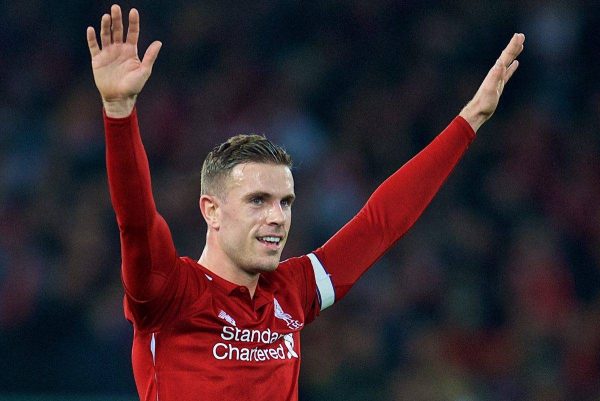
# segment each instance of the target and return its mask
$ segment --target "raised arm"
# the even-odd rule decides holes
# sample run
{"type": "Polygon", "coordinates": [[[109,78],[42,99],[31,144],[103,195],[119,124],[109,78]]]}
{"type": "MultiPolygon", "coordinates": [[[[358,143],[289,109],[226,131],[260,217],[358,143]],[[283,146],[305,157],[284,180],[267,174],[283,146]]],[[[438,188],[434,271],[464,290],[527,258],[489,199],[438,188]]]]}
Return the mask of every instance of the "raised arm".
{"type": "Polygon", "coordinates": [[[156,297],[161,291],[166,280],[176,264],[177,259],[171,235],[165,221],[157,212],[152,194],[148,161],[140,136],[136,113],[134,108],[136,99],[150,75],[152,67],[161,46],[160,42],[152,42],[141,62],[137,55],[137,44],[139,33],[139,13],[133,8],[129,14],[129,26],[125,42],[120,6],[112,5],[110,14],[102,15],[100,35],[102,49],[98,45],[94,29],[88,26],[87,39],[92,61],[94,79],[101,96],[105,113],[104,118],[105,128],[107,171],[112,204],[115,210],[121,238],[122,262],[122,275],[127,294],[133,300],[142,302],[156,297]]]}
{"type": "Polygon", "coordinates": [[[391,176],[377,188],[360,212],[323,246],[315,251],[316,258],[310,255],[317,280],[321,302],[321,309],[344,296],[349,289],[368,268],[374,263],[403,235],[408,231],[425,209],[465,152],[480,126],[491,117],[497,106],[505,84],[519,67],[516,58],[523,50],[524,34],[515,34],[496,63],[489,72],[473,98],[443,132],[438,135],[431,143],[391,176]],[[327,305],[322,304],[324,299],[328,300],[327,305]]]}

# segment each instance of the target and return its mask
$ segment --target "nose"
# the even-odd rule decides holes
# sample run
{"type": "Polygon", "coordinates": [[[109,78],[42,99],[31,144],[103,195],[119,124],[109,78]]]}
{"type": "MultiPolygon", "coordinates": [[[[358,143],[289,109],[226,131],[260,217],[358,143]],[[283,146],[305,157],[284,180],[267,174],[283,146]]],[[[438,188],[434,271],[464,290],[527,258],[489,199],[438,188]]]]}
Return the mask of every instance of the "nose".
{"type": "Polygon", "coordinates": [[[283,225],[285,221],[286,216],[284,211],[279,201],[276,201],[271,204],[267,211],[267,217],[266,215],[267,224],[278,225],[283,225]]]}

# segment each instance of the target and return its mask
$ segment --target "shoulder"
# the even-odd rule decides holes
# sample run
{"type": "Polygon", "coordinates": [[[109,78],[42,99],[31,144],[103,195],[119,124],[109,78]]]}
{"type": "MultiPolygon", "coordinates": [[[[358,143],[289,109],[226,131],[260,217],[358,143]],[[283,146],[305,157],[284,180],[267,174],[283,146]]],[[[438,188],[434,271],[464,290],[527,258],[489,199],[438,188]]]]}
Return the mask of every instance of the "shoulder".
{"type": "Polygon", "coordinates": [[[195,260],[191,258],[186,256],[178,257],[177,270],[178,270],[177,275],[180,281],[188,282],[190,280],[197,282],[200,287],[204,287],[208,282],[212,280],[208,273],[211,273],[203,267],[195,260]]]}
{"type": "Polygon", "coordinates": [[[307,268],[310,268],[311,264],[310,260],[308,255],[303,255],[301,256],[295,257],[287,259],[281,262],[275,272],[281,274],[297,274],[301,271],[307,268]]]}
{"type": "Polygon", "coordinates": [[[310,271],[311,262],[307,255],[290,258],[280,262],[280,263],[275,271],[263,273],[261,274],[273,282],[306,281],[306,273],[310,271]]]}

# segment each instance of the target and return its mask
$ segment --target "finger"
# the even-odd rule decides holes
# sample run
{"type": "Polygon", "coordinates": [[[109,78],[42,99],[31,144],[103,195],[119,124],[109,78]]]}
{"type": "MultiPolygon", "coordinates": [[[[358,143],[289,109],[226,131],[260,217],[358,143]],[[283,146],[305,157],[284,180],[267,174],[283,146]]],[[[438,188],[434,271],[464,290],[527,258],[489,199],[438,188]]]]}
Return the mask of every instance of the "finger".
{"type": "Polygon", "coordinates": [[[512,76],[519,66],[519,61],[515,59],[507,69],[507,71],[505,75],[505,82],[508,82],[512,76]]]}
{"type": "Polygon", "coordinates": [[[96,38],[96,34],[94,28],[90,26],[90,27],[87,28],[87,41],[89,50],[92,58],[101,52],[96,38]]]}
{"type": "Polygon", "coordinates": [[[114,3],[111,7],[112,32],[112,38],[114,43],[123,43],[123,26],[121,10],[120,6],[114,3]]]}
{"type": "Polygon", "coordinates": [[[147,49],[141,62],[142,68],[151,71],[152,67],[158,56],[158,54],[163,44],[159,41],[155,41],[147,49]]]}
{"type": "Polygon", "coordinates": [[[129,21],[127,35],[127,40],[126,38],[127,43],[136,46],[138,41],[140,28],[139,21],[139,15],[138,11],[134,8],[132,8],[129,13],[129,21]]]}
{"type": "Polygon", "coordinates": [[[499,58],[504,66],[507,67],[511,64],[522,51],[523,47],[524,40],[525,38],[523,34],[519,34],[515,33],[507,46],[502,52],[499,58]]]}
{"type": "Polygon", "coordinates": [[[496,90],[498,82],[502,81],[504,74],[506,70],[500,59],[499,58],[489,71],[483,81],[481,86],[486,90],[496,90]]]}
{"type": "Polygon", "coordinates": [[[103,49],[111,44],[111,34],[110,30],[111,18],[109,14],[105,14],[102,16],[101,23],[101,27],[100,36],[102,47],[103,49]]]}

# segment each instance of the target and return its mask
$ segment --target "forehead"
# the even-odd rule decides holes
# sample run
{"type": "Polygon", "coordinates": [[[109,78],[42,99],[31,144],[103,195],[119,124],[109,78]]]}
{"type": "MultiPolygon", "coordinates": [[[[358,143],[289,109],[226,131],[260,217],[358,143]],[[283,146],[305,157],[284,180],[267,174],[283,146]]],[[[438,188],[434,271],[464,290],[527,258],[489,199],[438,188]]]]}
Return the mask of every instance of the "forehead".
{"type": "Polygon", "coordinates": [[[269,163],[259,163],[251,162],[236,165],[231,171],[226,180],[226,189],[227,193],[233,192],[243,194],[257,191],[272,194],[275,196],[286,196],[294,194],[294,183],[292,174],[290,168],[284,165],[269,163]]]}

